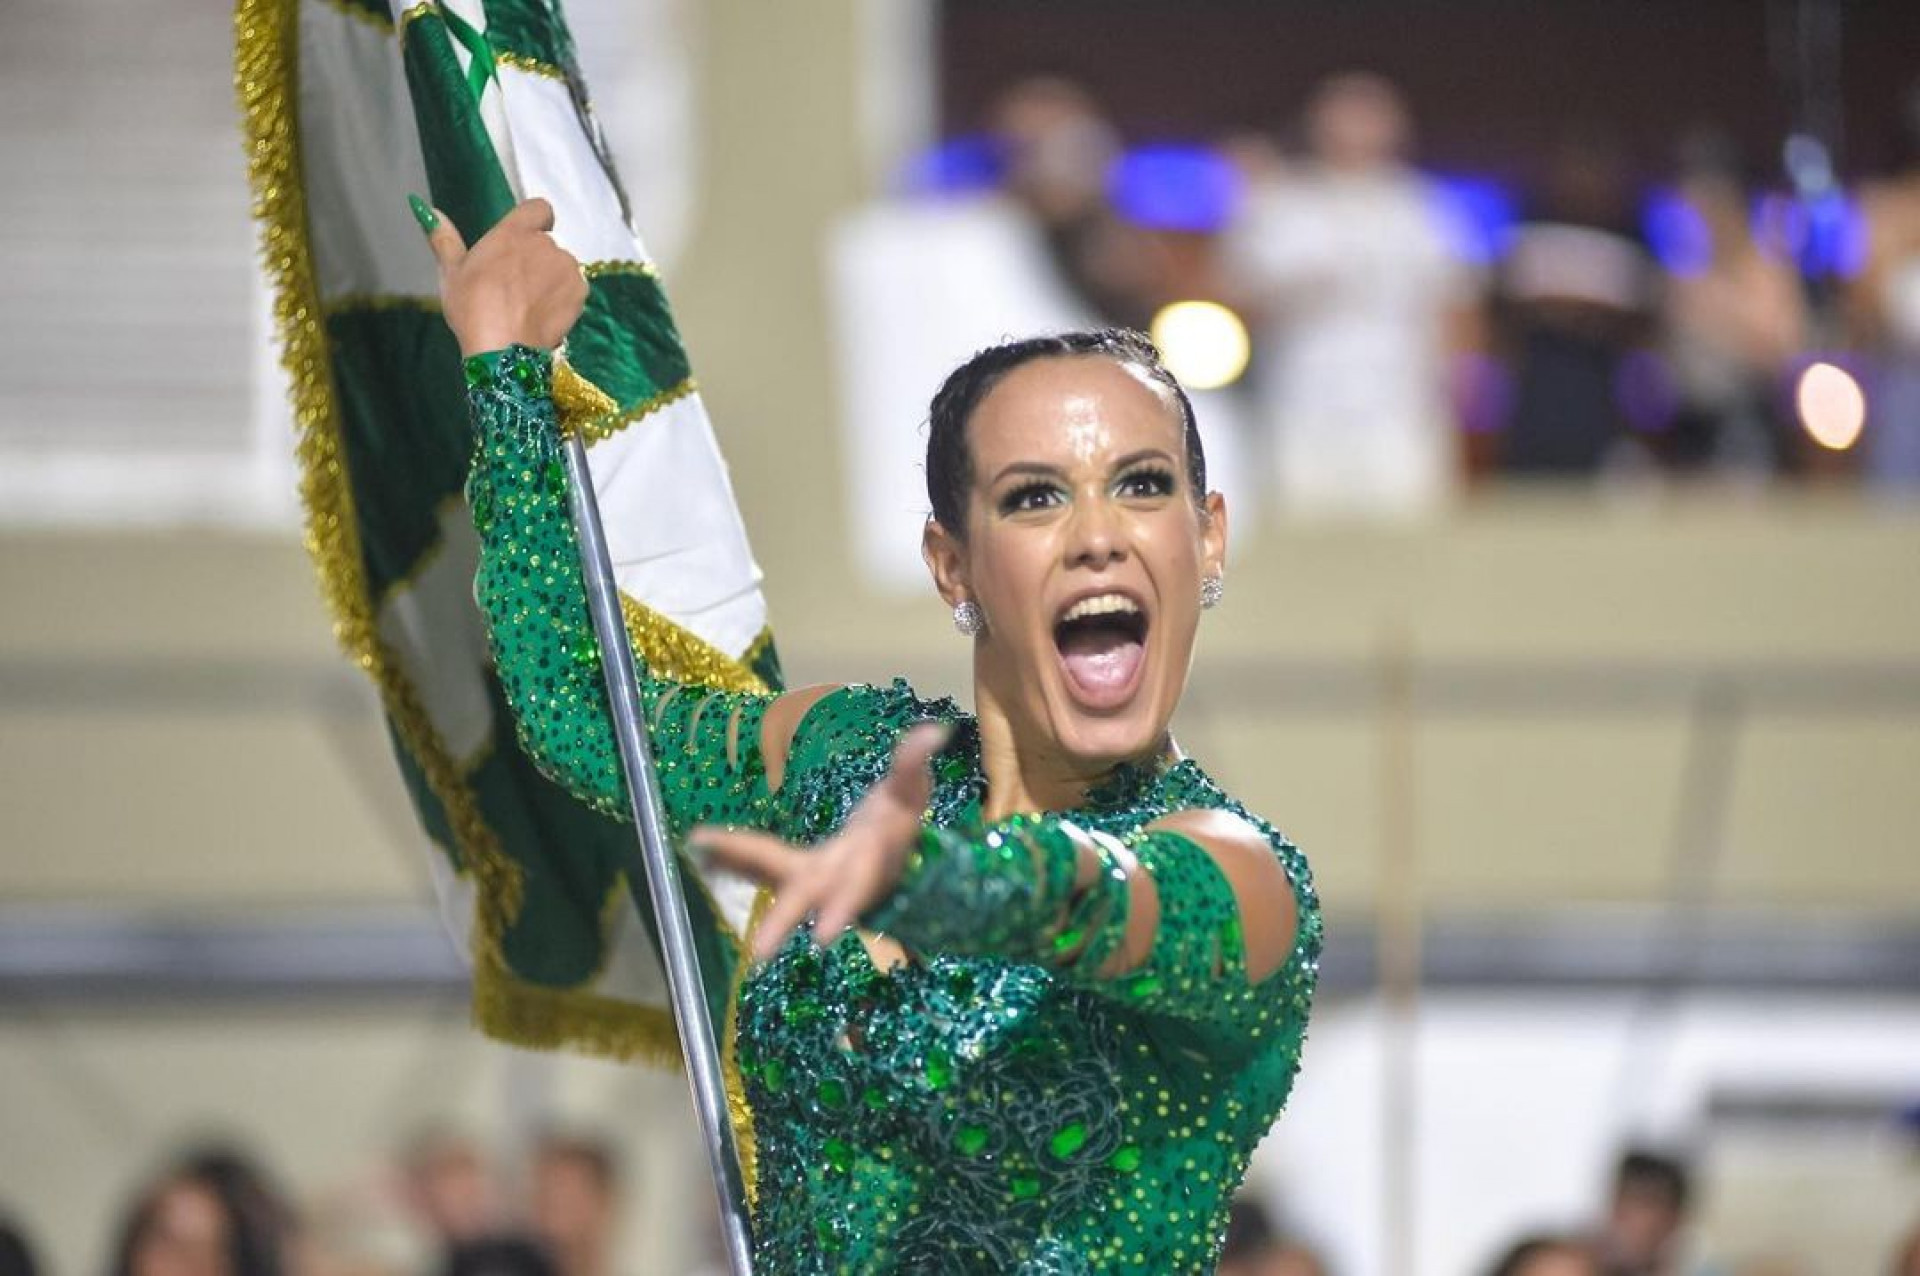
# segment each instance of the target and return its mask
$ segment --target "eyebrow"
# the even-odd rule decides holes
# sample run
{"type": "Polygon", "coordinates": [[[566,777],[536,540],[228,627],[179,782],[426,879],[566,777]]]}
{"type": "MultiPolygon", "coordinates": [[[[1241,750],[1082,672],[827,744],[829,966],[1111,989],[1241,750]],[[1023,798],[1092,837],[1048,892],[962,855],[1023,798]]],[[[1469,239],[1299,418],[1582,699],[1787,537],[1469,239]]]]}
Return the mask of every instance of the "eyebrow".
{"type": "MultiPolygon", "coordinates": [[[[1065,471],[1056,465],[1032,461],[1016,461],[1005,466],[993,477],[988,486],[996,486],[1009,477],[1017,475],[1030,475],[1046,477],[1060,477],[1065,471]]],[[[1171,464],[1173,459],[1165,450],[1158,448],[1145,448],[1125,455],[1114,462],[1110,471],[1119,472],[1145,460],[1156,460],[1171,464]]]]}

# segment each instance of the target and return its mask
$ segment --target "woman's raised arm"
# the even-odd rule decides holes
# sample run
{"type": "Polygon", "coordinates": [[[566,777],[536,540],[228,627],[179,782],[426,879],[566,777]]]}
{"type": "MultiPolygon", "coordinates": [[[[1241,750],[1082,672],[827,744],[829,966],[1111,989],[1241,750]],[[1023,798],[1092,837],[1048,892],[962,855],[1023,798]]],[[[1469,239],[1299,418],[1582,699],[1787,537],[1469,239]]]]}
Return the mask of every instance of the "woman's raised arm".
{"type": "MultiPolygon", "coordinates": [[[[552,353],[579,315],[587,290],[576,261],[551,240],[552,211],[543,200],[528,200],[468,250],[454,227],[428,210],[422,220],[440,267],[444,309],[463,354],[476,443],[467,492],[482,551],[475,589],[521,742],[540,769],[583,801],[622,819],[629,815],[626,788],[608,706],[600,653],[588,611],[552,389],[552,353]]],[[[643,713],[652,739],[670,826],[678,837],[699,821],[761,825],[798,715],[820,692],[783,696],[719,691],[653,677],[637,653],[643,713]]]]}

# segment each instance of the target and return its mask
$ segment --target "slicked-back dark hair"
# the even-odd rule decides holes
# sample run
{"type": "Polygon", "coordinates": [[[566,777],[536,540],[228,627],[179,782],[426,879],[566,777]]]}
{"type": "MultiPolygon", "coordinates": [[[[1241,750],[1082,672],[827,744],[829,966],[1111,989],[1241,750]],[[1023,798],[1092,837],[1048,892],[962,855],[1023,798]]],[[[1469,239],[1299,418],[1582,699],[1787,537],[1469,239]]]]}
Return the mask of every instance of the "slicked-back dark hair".
{"type": "Polygon", "coordinates": [[[967,425],[982,401],[1009,373],[1029,363],[1048,358],[1103,357],[1136,369],[1171,392],[1181,418],[1187,474],[1197,505],[1207,494],[1205,456],[1192,405],[1184,388],[1162,362],[1157,348],[1146,335],[1129,329],[1109,328],[1068,332],[1008,342],[981,350],[950,373],[934,397],[930,409],[925,471],[928,496],[935,520],[956,538],[965,539],[966,493],[974,477],[967,425]]]}

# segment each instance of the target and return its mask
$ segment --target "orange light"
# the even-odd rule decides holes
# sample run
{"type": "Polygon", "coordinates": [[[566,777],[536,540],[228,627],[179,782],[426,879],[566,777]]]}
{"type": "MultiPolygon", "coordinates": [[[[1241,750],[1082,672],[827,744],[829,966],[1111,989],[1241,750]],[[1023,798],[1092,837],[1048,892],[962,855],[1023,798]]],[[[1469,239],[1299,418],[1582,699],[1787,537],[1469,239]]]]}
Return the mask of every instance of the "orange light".
{"type": "Polygon", "coordinates": [[[1209,301],[1181,301],[1162,308],[1151,323],[1151,335],[1169,370],[1190,390],[1210,390],[1230,385],[1243,375],[1250,357],[1250,339],[1244,322],[1229,308],[1209,301]]]}

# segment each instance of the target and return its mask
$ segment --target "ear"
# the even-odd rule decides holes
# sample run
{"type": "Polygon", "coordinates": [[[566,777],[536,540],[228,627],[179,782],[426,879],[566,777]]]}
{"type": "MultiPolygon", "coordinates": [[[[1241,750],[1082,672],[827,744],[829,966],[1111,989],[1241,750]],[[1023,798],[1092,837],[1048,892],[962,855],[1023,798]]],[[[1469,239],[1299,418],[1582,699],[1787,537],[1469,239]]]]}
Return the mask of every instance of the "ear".
{"type": "Polygon", "coordinates": [[[1228,536],[1228,519],[1225,499],[1219,491],[1208,492],[1204,502],[1205,518],[1201,531],[1203,575],[1224,576],[1228,536]]]}
{"type": "Polygon", "coordinates": [[[950,606],[957,605],[961,600],[973,598],[969,581],[965,546],[931,515],[924,524],[922,553],[940,597],[950,606]]]}

